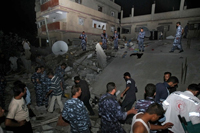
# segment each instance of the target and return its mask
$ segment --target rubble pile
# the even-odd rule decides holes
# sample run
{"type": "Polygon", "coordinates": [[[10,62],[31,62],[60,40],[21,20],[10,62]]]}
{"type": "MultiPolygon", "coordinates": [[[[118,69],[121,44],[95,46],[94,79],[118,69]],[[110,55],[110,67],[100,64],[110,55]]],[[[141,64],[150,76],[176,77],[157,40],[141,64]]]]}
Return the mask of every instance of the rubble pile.
{"type": "MultiPolygon", "coordinates": [[[[63,104],[70,96],[71,92],[71,88],[74,84],[73,78],[79,74],[80,78],[86,80],[90,84],[96,81],[97,77],[113,58],[116,54],[116,52],[112,50],[113,43],[110,40],[108,43],[108,49],[104,52],[100,46],[99,48],[104,55],[104,64],[103,66],[99,60],[101,55],[98,55],[98,51],[95,46],[100,42],[92,40],[88,42],[86,51],[82,51],[81,46],[76,44],[69,46],[69,50],[66,54],[57,56],[52,53],[49,53],[49,49],[34,48],[34,51],[32,48],[32,54],[35,58],[38,55],[43,55],[44,57],[45,66],[46,70],[50,69],[54,70],[63,63],[67,64],[65,71],[65,82],[64,82],[66,98],[62,98],[63,104]]],[[[31,121],[34,132],[41,133],[48,133],[63,132],[70,131],[70,126],[65,127],[57,125],[57,122],[59,118],[60,114],[58,105],[56,103],[54,113],[47,113],[45,106],[38,107],[35,102],[36,100],[35,92],[33,84],[31,81],[31,77],[34,72],[35,67],[39,65],[31,59],[31,67],[29,67],[29,71],[26,71],[25,67],[22,68],[21,71],[11,75],[7,75],[6,77],[8,84],[6,88],[6,108],[7,108],[13,96],[13,92],[12,89],[14,80],[20,80],[27,85],[31,94],[31,98],[32,102],[31,107],[36,116],[36,117],[31,118],[31,121]]],[[[100,127],[100,118],[96,116],[91,120],[92,124],[92,131],[97,132],[100,127]]],[[[95,105],[94,109],[97,114],[98,107],[95,105]]],[[[90,86],[90,92],[92,89],[90,86]]]]}

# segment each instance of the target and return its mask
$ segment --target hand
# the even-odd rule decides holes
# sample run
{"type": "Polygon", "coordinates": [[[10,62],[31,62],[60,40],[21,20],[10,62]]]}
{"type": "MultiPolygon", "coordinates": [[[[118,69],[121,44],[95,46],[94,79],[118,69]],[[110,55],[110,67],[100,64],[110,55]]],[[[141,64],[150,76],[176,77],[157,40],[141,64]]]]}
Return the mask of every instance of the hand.
{"type": "Polygon", "coordinates": [[[123,98],[124,94],[122,93],[120,97],[123,98]]]}
{"type": "Polygon", "coordinates": [[[131,110],[132,115],[133,114],[137,114],[138,110],[133,107],[131,110]]]}
{"type": "Polygon", "coordinates": [[[163,126],[162,125],[163,129],[171,128],[174,124],[169,122],[167,124],[166,122],[163,126]]]}
{"type": "Polygon", "coordinates": [[[26,121],[27,120],[25,120],[18,122],[19,124],[19,126],[21,126],[25,125],[26,121]]]}
{"type": "Polygon", "coordinates": [[[178,40],[180,38],[177,37],[176,39],[178,40]]]}

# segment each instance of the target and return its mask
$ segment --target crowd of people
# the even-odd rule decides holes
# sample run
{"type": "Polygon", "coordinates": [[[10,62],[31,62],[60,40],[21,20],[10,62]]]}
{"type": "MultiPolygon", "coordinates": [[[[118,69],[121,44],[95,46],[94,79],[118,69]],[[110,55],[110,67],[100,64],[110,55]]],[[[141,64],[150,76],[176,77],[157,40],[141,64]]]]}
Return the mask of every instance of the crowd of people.
{"type": "MultiPolygon", "coordinates": [[[[178,115],[185,117],[186,121],[190,121],[194,124],[200,123],[199,112],[200,114],[200,101],[197,97],[200,92],[200,85],[192,84],[188,86],[185,92],[176,91],[179,82],[178,78],[174,76],[169,72],[164,72],[164,82],[155,85],[151,83],[147,84],[144,90],[144,99],[136,100],[136,94],[138,91],[135,81],[131,78],[131,74],[129,72],[125,72],[123,76],[126,83],[126,87],[120,96],[123,102],[118,101],[116,96],[117,88],[114,82],[109,82],[106,86],[107,92],[99,98],[98,109],[98,114],[101,119],[101,126],[100,131],[103,133],[125,133],[125,130],[120,126],[126,123],[131,124],[130,133],[139,133],[160,132],[165,133],[171,132],[175,133],[180,132],[185,132],[179,120],[178,115]]],[[[74,77],[74,81],[75,85],[71,88],[71,99],[69,99],[63,104],[61,99],[64,95],[64,77],[66,65],[65,62],[55,69],[55,74],[53,70],[45,70],[45,66],[37,67],[35,68],[35,72],[31,78],[32,82],[33,82],[36,96],[36,106],[46,106],[48,112],[51,113],[55,110],[55,101],[57,100],[60,110],[61,115],[63,120],[71,125],[71,132],[74,133],[78,132],[85,133],[89,133],[91,128],[90,116],[96,115],[89,101],[90,97],[89,85],[85,80],[81,80],[79,76],[74,77]]],[[[18,80],[13,83],[14,87],[13,88],[14,95],[9,105],[6,117],[2,120],[5,108],[5,99],[3,94],[1,91],[1,106],[0,104],[1,122],[5,122],[6,130],[10,130],[16,133],[26,132],[30,133],[33,132],[30,121],[30,118],[36,116],[30,107],[31,101],[31,95],[29,90],[24,83],[18,80]]],[[[5,78],[1,78],[1,87],[5,88],[6,82],[5,78]]]]}

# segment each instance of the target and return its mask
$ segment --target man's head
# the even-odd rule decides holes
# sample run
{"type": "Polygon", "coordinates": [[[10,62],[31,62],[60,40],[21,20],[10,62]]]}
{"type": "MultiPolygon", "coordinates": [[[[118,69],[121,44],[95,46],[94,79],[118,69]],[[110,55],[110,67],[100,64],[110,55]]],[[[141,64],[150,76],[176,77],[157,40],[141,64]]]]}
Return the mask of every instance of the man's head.
{"type": "Polygon", "coordinates": [[[40,67],[36,67],[35,70],[36,73],[41,73],[41,68],[40,67]]]}
{"type": "Polygon", "coordinates": [[[198,96],[200,91],[200,86],[196,84],[190,84],[187,89],[187,90],[192,92],[194,95],[194,96],[198,96]]]}
{"type": "Polygon", "coordinates": [[[80,77],[79,76],[75,76],[74,79],[75,84],[78,84],[80,81],[80,77]]]}
{"type": "Polygon", "coordinates": [[[179,82],[178,78],[174,76],[171,76],[167,81],[168,85],[171,87],[172,87],[176,86],[179,82]]]}
{"type": "Polygon", "coordinates": [[[48,78],[52,79],[54,75],[54,74],[53,70],[49,70],[47,74],[48,78]]]}
{"type": "Polygon", "coordinates": [[[115,30],[114,33],[117,33],[117,30],[115,30]]]}
{"type": "Polygon", "coordinates": [[[177,22],[176,25],[177,26],[181,25],[181,23],[179,22],[177,22]]]}
{"type": "Polygon", "coordinates": [[[82,34],[84,35],[85,33],[83,30],[82,34]]]}
{"type": "Polygon", "coordinates": [[[148,97],[154,97],[155,95],[156,90],[156,86],[155,85],[150,83],[151,84],[147,84],[145,88],[145,96],[148,97]]]}
{"type": "Polygon", "coordinates": [[[62,62],[61,67],[63,70],[66,68],[66,64],[64,63],[63,64],[62,62]]]}
{"type": "Polygon", "coordinates": [[[79,85],[75,85],[73,86],[72,87],[71,92],[73,97],[76,98],[78,98],[81,94],[82,90],[81,92],[81,89],[79,85]]]}
{"type": "Polygon", "coordinates": [[[16,85],[13,87],[14,97],[19,97],[22,98],[25,94],[26,96],[26,89],[24,85],[24,84],[21,83],[21,84],[16,85]]]}
{"type": "Polygon", "coordinates": [[[107,91],[107,92],[113,95],[116,93],[116,87],[114,82],[110,82],[106,85],[107,91]]]}
{"type": "Polygon", "coordinates": [[[165,72],[164,75],[164,81],[167,81],[171,76],[172,75],[171,72],[165,72]]]}
{"type": "Polygon", "coordinates": [[[161,105],[157,103],[154,103],[150,105],[146,111],[146,113],[147,113],[152,116],[150,120],[151,121],[153,122],[158,120],[164,113],[165,112],[162,106],[163,105],[161,105]]]}
{"type": "Polygon", "coordinates": [[[143,32],[143,28],[141,28],[140,31],[143,32]]]}
{"type": "Polygon", "coordinates": [[[41,71],[42,72],[46,71],[45,70],[44,66],[42,66],[40,67],[41,71]]]}
{"type": "Polygon", "coordinates": [[[104,35],[106,32],[104,29],[103,31],[104,35]]]}
{"type": "Polygon", "coordinates": [[[126,81],[131,78],[131,76],[129,72],[125,72],[124,75],[124,77],[125,81],[126,81]]]}

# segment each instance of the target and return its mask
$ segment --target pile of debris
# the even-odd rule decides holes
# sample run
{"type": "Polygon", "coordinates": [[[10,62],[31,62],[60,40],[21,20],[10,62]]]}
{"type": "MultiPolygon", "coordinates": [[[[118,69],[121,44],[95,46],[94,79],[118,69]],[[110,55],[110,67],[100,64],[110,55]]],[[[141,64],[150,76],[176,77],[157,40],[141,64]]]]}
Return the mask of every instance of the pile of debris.
{"type": "MultiPolygon", "coordinates": [[[[70,97],[70,90],[74,83],[73,78],[79,74],[80,78],[86,80],[90,84],[96,81],[97,77],[102,71],[112,60],[116,52],[112,50],[113,43],[111,42],[108,43],[108,50],[104,51],[101,47],[98,41],[89,41],[87,45],[87,51],[82,51],[80,44],[74,44],[70,46],[67,53],[63,55],[55,55],[51,53],[45,56],[44,53],[49,53],[44,49],[38,48],[38,51],[35,47],[34,49],[37,53],[32,52],[32,55],[44,55],[45,63],[45,68],[54,70],[63,63],[67,64],[65,71],[65,78],[64,76],[65,82],[64,81],[65,89],[65,93],[68,97],[62,99],[63,103],[70,97]]],[[[31,77],[34,72],[35,67],[39,65],[32,60],[30,70],[28,74],[24,68],[19,72],[11,75],[7,75],[6,77],[8,84],[6,88],[6,108],[7,108],[13,96],[12,92],[13,82],[17,80],[20,80],[27,85],[31,94],[32,103],[31,108],[36,115],[36,117],[32,118],[31,121],[34,132],[38,132],[46,133],[57,132],[70,131],[70,126],[65,127],[59,126],[57,124],[58,119],[60,115],[59,106],[55,104],[55,110],[53,114],[46,113],[46,109],[44,106],[40,107],[37,107],[35,102],[36,100],[35,92],[33,84],[31,81],[31,77]]],[[[93,132],[95,132],[99,129],[100,125],[100,120],[97,116],[91,120],[93,129],[92,127],[93,132]]],[[[92,90],[92,88],[89,89],[92,90]]],[[[97,112],[97,107],[96,110],[97,112]]]]}

